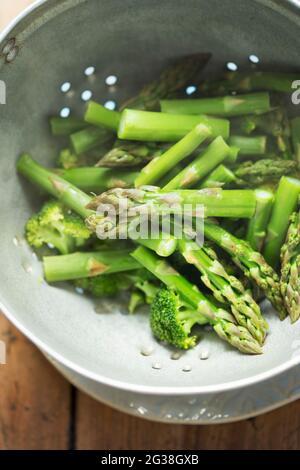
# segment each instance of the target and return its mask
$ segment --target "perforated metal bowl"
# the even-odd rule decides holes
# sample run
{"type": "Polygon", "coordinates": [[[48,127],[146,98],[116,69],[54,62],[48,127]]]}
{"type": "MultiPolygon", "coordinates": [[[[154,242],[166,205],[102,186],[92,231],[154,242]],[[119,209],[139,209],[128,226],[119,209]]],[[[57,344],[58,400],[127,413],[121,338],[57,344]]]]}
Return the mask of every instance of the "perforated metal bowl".
{"type": "Polygon", "coordinates": [[[273,311],[265,306],[270,332],[263,356],[246,357],[216,339],[210,331],[195,349],[180,356],[154,340],[150,334],[147,312],[128,317],[123,301],[94,305],[92,300],[83,297],[70,288],[52,287],[42,282],[39,265],[22,240],[24,222],[39,205],[39,193],[16,175],[15,162],[20,153],[26,150],[42,163],[53,165],[57,147],[49,133],[46,115],[80,110],[92,92],[94,100],[119,102],[134,92],[146,81],[154,77],[168,58],[206,50],[213,53],[212,63],[209,67],[212,73],[220,71],[228,61],[242,68],[249,67],[249,56],[255,54],[264,66],[283,69],[300,66],[300,9],[297,1],[239,0],[96,0],[50,0],[38,2],[17,20],[0,38],[0,79],[7,84],[7,105],[0,105],[0,131],[1,153],[0,163],[1,233],[0,258],[1,262],[0,283],[1,306],[10,320],[44,351],[69,368],[108,386],[159,397],[162,403],[174,396],[220,392],[267,380],[299,363],[300,342],[299,325],[291,326],[288,320],[281,324],[273,311]]]}

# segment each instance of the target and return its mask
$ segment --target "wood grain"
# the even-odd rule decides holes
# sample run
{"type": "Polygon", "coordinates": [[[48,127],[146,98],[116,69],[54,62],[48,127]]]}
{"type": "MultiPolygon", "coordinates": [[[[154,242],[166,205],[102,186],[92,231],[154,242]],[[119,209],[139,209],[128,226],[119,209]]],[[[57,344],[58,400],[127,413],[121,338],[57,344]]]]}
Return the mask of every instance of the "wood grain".
{"type": "Polygon", "coordinates": [[[6,365],[0,365],[0,449],[12,450],[17,449],[67,449],[69,444],[70,408],[71,387],[54,369],[36,348],[26,340],[0,313],[0,340],[5,342],[7,351],[6,365]]]}
{"type": "Polygon", "coordinates": [[[256,449],[300,449],[300,401],[259,417],[231,424],[204,426],[172,425],[155,423],[132,417],[111,409],[104,405],[98,403],[83,393],[79,393],[77,399],[76,426],[76,445],[78,449],[87,450],[105,449],[146,450],[173,450],[181,450],[188,449],[192,450],[227,449],[239,450],[256,449]]]}

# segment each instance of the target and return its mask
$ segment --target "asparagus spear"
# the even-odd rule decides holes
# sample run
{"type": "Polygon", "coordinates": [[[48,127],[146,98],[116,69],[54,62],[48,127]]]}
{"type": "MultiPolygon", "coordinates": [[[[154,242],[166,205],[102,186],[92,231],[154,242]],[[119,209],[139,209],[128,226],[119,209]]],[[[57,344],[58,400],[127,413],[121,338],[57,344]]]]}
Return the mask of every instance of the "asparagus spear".
{"type": "Polygon", "coordinates": [[[89,151],[97,147],[100,147],[107,144],[112,140],[113,134],[108,130],[104,128],[94,127],[90,126],[80,131],[71,134],[70,138],[71,144],[76,154],[81,154],[89,151]]]}
{"type": "Polygon", "coordinates": [[[52,117],[49,121],[52,134],[55,136],[67,136],[75,132],[83,129],[87,127],[86,122],[80,119],[72,117],[65,118],[59,117],[52,117]]]}
{"type": "Polygon", "coordinates": [[[264,257],[269,264],[275,268],[278,267],[280,256],[280,251],[285,239],[289,223],[289,218],[296,209],[300,192],[300,180],[283,176],[280,181],[275,195],[275,199],[273,208],[267,231],[267,235],[264,250],[264,257]]]}
{"type": "Polygon", "coordinates": [[[128,167],[137,166],[141,164],[144,164],[153,159],[160,156],[167,149],[167,145],[158,144],[153,142],[145,143],[116,140],[114,147],[103,156],[97,164],[100,167],[128,167]]]}
{"type": "Polygon", "coordinates": [[[205,224],[205,235],[208,239],[213,241],[230,255],[232,259],[242,270],[247,277],[253,280],[264,293],[267,299],[269,299],[278,312],[281,319],[285,319],[286,313],[281,295],[280,288],[279,277],[272,267],[268,265],[263,256],[258,252],[254,251],[248,243],[243,240],[237,238],[221,227],[208,221],[205,224]]]}
{"type": "Polygon", "coordinates": [[[76,212],[83,217],[87,217],[93,213],[85,207],[90,203],[92,198],[72,184],[62,178],[58,175],[46,169],[33,160],[31,156],[27,154],[23,154],[18,161],[17,166],[18,171],[30,181],[38,186],[48,193],[57,198],[68,207],[76,212]]]}
{"type": "Polygon", "coordinates": [[[256,136],[252,137],[240,136],[231,136],[229,139],[229,144],[239,148],[239,155],[261,155],[266,153],[267,143],[267,136],[256,136]]]}
{"type": "Polygon", "coordinates": [[[250,219],[248,226],[247,234],[246,239],[255,251],[261,251],[263,246],[264,241],[266,234],[267,228],[271,213],[274,200],[274,195],[272,191],[265,189],[256,189],[255,192],[257,203],[255,212],[254,217],[250,219]]]}
{"type": "Polygon", "coordinates": [[[103,106],[91,100],[88,104],[86,112],[84,118],[87,123],[102,127],[109,129],[113,131],[117,131],[120,122],[120,118],[121,114],[117,111],[109,110],[103,106]]]}
{"type": "Polygon", "coordinates": [[[292,323],[298,320],[300,316],[300,214],[296,212],[292,214],[286,240],[281,250],[281,290],[286,308],[289,313],[292,323]]]}
{"type": "Polygon", "coordinates": [[[200,124],[209,129],[212,137],[222,136],[223,138],[227,139],[229,135],[229,121],[224,119],[208,117],[204,115],[194,116],[196,115],[180,115],[125,109],[122,113],[118,133],[118,137],[122,139],[144,141],[153,141],[160,142],[177,141],[183,137],[196,126],[200,124]]]}
{"type": "Polygon", "coordinates": [[[97,276],[103,274],[107,274],[132,270],[137,269],[140,267],[139,263],[134,260],[130,255],[130,251],[126,250],[113,250],[115,251],[91,252],[79,252],[68,255],[52,256],[47,256],[43,258],[43,264],[45,277],[48,282],[57,282],[77,279],[97,276]]]}
{"type": "Polygon", "coordinates": [[[262,316],[260,309],[250,294],[246,292],[241,282],[234,276],[228,274],[222,264],[218,259],[216,254],[212,249],[205,246],[201,248],[194,241],[184,238],[178,241],[178,247],[186,262],[195,266],[201,273],[201,279],[208,289],[210,289],[217,301],[223,304],[229,303],[232,313],[238,324],[246,328],[257,341],[262,345],[264,342],[268,327],[266,322],[262,316]]]}
{"type": "Polygon", "coordinates": [[[132,172],[121,169],[102,168],[90,167],[82,167],[78,168],[73,168],[65,170],[59,169],[53,170],[64,179],[83,191],[99,193],[110,189],[119,187],[122,188],[132,187],[138,174],[137,172],[132,172]]]}
{"type": "Polygon", "coordinates": [[[136,109],[155,110],[159,110],[159,100],[165,98],[174,97],[179,92],[190,84],[197,85],[199,81],[200,74],[212,55],[205,53],[199,53],[181,57],[175,60],[161,73],[160,77],[142,88],[138,95],[130,99],[122,105],[122,109],[127,108],[136,109]]]}
{"type": "Polygon", "coordinates": [[[285,113],[282,107],[276,108],[269,112],[262,115],[251,115],[241,116],[237,118],[232,119],[231,123],[234,134],[239,134],[239,133],[248,135],[255,131],[260,133],[274,136],[278,136],[286,133],[286,128],[285,130],[286,122],[285,113]]]}
{"type": "Polygon", "coordinates": [[[300,117],[296,117],[298,118],[294,118],[291,122],[291,126],[292,138],[294,154],[295,158],[298,163],[299,166],[300,164],[300,117]]]}
{"type": "Polygon", "coordinates": [[[262,352],[259,344],[252,336],[247,329],[236,324],[235,318],[228,312],[218,307],[204,296],[195,285],[192,284],[171,267],[167,262],[156,256],[144,247],[139,247],[132,253],[132,257],[170,288],[176,291],[200,314],[197,322],[201,324],[207,321],[212,324],[214,329],[220,338],[228,342],[242,352],[253,354],[258,354],[262,352]]]}
{"type": "MultiPolygon", "coordinates": [[[[161,233],[159,239],[155,239],[147,238],[149,239],[137,238],[135,241],[139,244],[150,249],[155,252],[162,257],[168,257],[172,255],[176,251],[177,245],[177,241],[173,235],[163,236],[161,233]]],[[[130,236],[130,231],[129,234],[130,236]]]]}
{"type": "MultiPolygon", "coordinates": [[[[222,137],[217,137],[207,148],[206,150],[197,157],[187,166],[171,180],[167,184],[163,189],[166,190],[182,189],[194,186],[215,167],[220,163],[226,159],[230,152],[230,148],[223,139],[222,137]]],[[[150,164],[148,166],[149,169],[150,164]]]]}
{"type": "Polygon", "coordinates": [[[189,155],[206,139],[210,136],[210,132],[207,126],[200,124],[194,128],[178,142],[167,150],[165,153],[151,161],[144,167],[135,182],[136,187],[155,183],[166,174],[175,166],[189,155]]]}
{"type": "Polygon", "coordinates": [[[199,187],[199,189],[210,188],[222,187],[228,183],[230,183],[234,182],[236,178],[234,173],[228,168],[225,165],[221,164],[214,169],[201,183],[199,187]]]}
{"type": "Polygon", "coordinates": [[[270,98],[269,93],[265,92],[260,93],[256,93],[241,95],[209,98],[195,99],[169,100],[164,100],[160,101],[161,111],[165,113],[178,114],[206,114],[224,116],[236,116],[248,114],[260,114],[270,111],[270,98]]]}
{"type": "Polygon", "coordinates": [[[276,160],[268,158],[269,159],[262,159],[254,162],[252,161],[246,161],[232,168],[236,178],[235,182],[238,186],[247,187],[256,187],[268,182],[277,181],[284,175],[296,174],[297,164],[294,160],[276,160]]]}

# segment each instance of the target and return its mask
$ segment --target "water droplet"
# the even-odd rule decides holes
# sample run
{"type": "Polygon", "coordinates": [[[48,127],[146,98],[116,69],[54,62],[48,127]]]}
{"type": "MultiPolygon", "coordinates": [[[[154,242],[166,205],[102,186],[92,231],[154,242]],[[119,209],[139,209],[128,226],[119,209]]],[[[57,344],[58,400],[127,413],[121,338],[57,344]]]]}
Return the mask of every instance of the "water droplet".
{"type": "Polygon", "coordinates": [[[167,419],[172,419],[172,414],[168,413],[165,415],[166,420],[167,419]]]}
{"type": "Polygon", "coordinates": [[[117,76],[113,75],[110,75],[106,77],[105,81],[106,85],[111,86],[115,85],[116,84],[118,80],[117,76]]]}
{"type": "Polygon", "coordinates": [[[186,88],[186,93],[187,95],[191,95],[196,92],[197,89],[196,86],[191,85],[186,88]]]}
{"type": "Polygon", "coordinates": [[[249,61],[254,64],[256,64],[260,62],[259,58],[254,54],[250,54],[252,55],[249,55],[249,61]]]}
{"type": "Polygon", "coordinates": [[[64,82],[61,86],[61,88],[60,88],[63,93],[67,93],[71,88],[71,83],[69,82],[64,82]]]}
{"type": "Polygon", "coordinates": [[[65,118],[69,117],[71,112],[70,108],[66,107],[65,107],[61,109],[60,113],[60,117],[65,118]]]}
{"type": "Polygon", "coordinates": [[[86,101],[88,101],[92,98],[93,94],[91,90],[86,90],[82,92],[81,97],[82,101],[88,102],[86,101]]]}
{"type": "Polygon", "coordinates": [[[111,100],[108,101],[104,103],[104,107],[110,110],[115,110],[116,108],[116,102],[111,100]]]}
{"type": "Polygon", "coordinates": [[[141,355],[145,356],[149,356],[153,354],[154,350],[155,349],[151,346],[146,346],[142,347],[140,351],[141,355]]]}
{"type": "Polygon", "coordinates": [[[195,405],[197,401],[197,399],[195,398],[193,398],[188,401],[189,405],[195,405]]]}
{"type": "Polygon", "coordinates": [[[179,412],[181,413],[178,413],[178,417],[180,418],[184,418],[184,416],[185,416],[183,412],[179,412]]]}
{"type": "Polygon", "coordinates": [[[156,370],[160,370],[162,367],[162,365],[158,362],[152,364],[152,368],[156,370]]]}
{"type": "Polygon", "coordinates": [[[90,76],[94,74],[95,72],[95,68],[94,66],[90,66],[88,67],[84,70],[84,74],[87,76],[90,76]]]}
{"type": "Polygon", "coordinates": [[[238,69],[238,67],[236,63],[232,62],[228,62],[226,65],[226,68],[231,71],[237,71],[238,69]]]}
{"type": "Polygon", "coordinates": [[[29,274],[31,274],[33,272],[33,268],[31,264],[27,260],[22,262],[22,266],[25,272],[29,274]]]}
{"type": "Polygon", "coordinates": [[[14,61],[19,51],[19,47],[17,46],[14,47],[14,48],[10,50],[6,56],[6,62],[10,63],[14,61]]]}
{"type": "Polygon", "coordinates": [[[208,350],[203,350],[200,354],[200,359],[203,360],[207,360],[209,358],[209,354],[208,350]]]}
{"type": "Polygon", "coordinates": [[[15,236],[13,239],[13,244],[17,247],[21,245],[22,244],[22,240],[19,236],[15,236]]]}
{"type": "Polygon", "coordinates": [[[179,360],[181,356],[181,355],[182,354],[177,351],[176,351],[172,353],[170,357],[172,360],[179,360]]]}
{"type": "Polygon", "coordinates": [[[202,415],[206,412],[206,408],[202,408],[200,411],[200,415],[202,415]]]}
{"type": "Polygon", "coordinates": [[[193,368],[189,365],[185,365],[182,369],[183,372],[190,372],[192,369],[193,368]]]}
{"type": "Polygon", "coordinates": [[[148,411],[145,407],[141,406],[140,405],[137,409],[137,412],[141,415],[145,415],[148,411]]]}
{"type": "Polygon", "coordinates": [[[76,294],[77,292],[79,295],[83,295],[84,293],[84,289],[83,289],[79,287],[75,287],[76,294]]]}

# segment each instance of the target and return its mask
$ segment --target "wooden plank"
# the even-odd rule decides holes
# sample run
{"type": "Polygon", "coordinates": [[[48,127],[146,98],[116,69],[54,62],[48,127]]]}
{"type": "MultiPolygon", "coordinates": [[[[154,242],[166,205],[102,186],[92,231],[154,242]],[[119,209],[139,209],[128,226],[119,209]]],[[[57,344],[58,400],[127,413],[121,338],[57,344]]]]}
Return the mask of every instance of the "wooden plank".
{"type": "Polygon", "coordinates": [[[0,449],[12,450],[16,449],[37,450],[56,449],[63,450],[69,447],[70,407],[71,387],[66,380],[61,377],[37,349],[26,339],[0,313],[0,340],[6,344],[6,365],[0,365],[0,449]]]}
{"type": "Polygon", "coordinates": [[[79,393],[77,398],[76,439],[77,448],[85,450],[109,449],[146,450],[152,449],[156,450],[167,449],[181,450],[188,449],[192,450],[211,449],[300,449],[300,401],[256,418],[236,423],[221,425],[199,426],[177,425],[162,424],[150,422],[121,413],[96,402],[83,393],[79,393]]]}

